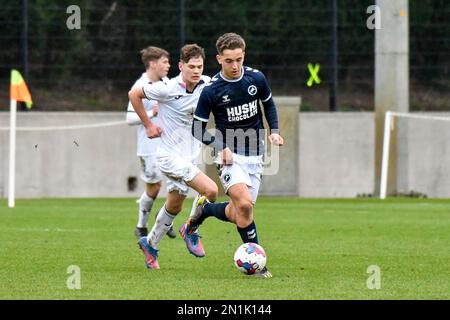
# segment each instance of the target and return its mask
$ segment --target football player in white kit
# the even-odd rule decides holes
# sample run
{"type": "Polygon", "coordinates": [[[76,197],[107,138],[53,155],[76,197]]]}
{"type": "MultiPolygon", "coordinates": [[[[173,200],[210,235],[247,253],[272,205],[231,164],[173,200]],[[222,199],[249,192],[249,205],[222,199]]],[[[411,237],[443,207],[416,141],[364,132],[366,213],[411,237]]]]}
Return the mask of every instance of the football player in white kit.
{"type": "MultiPolygon", "coordinates": [[[[203,48],[195,44],[188,44],[181,48],[179,65],[180,73],[177,77],[141,87],[132,89],[129,93],[129,99],[136,112],[142,121],[149,138],[161,137],[160,146],[157,153],[157,158],[160,171],[167,177],[167,188],[168,193],[165,205],[160,209],[155,224],[147,237],[142,237],[138,243],[145,256],[147,269],[159,269],[157,246],[166,232],[172,227],[174,218],[181,211],[183,203],[190,187],[213,203],[217,199],[218,188],[214,181],[198,169],[196,162],[201,150],[201,142],[194,138],[191,133],[194,112],[201,92],[210,78],[202,75],[205,55],[203,48]],[[155,100],[159,102],[159,124],[154,124],[150,120],[142,102],[143,98],[155,100]]],[[[205,253],[197,232],[187,233],[180,230],[190,252],[197,257],[203,257],[205,253]]]]}
{"type": "MultiPolygon", "coordinates": [[[[138,201],[139,205],[139,216],[137,225],[135,230],[135,234],[138,238],[149,235],[147,227],[150,214],[153,204],[158,195],[161,185],[161,175],[156,160],[156,152],[160,142],[160,138],[148,139],[145,128],[129,101],[128,105],[126,120],[128,124],[137,126],[137,155],[140,160],[142,169],[141,178],[146,185],[145,190],[138,201]]],[[[138,87],[140,88],[146,84],[157,82],[166,77],[170,67],[169,60],[169,54],[166,50],[153,46],[149,46],[141,51],[141,57],[147,71],[134,83],[133,88],[138,87]]],[[[157,123],[158,103],[154,101],[143,99],[143,104],[148,115],[152,122],[157,123]]],[[[167,233],[168,237],[175,238],[176,234],[172,227],[167,233]]]]}

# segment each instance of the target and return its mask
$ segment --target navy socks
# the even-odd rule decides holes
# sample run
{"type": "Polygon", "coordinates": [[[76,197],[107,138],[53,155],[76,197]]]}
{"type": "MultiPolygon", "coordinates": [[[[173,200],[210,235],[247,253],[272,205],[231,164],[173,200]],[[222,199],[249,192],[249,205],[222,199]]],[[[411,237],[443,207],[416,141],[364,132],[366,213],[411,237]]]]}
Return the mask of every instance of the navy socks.
{"type": "Polygon", "coordinates": [[[223,202],[219,203],[209,203],[205,204],[202,215],[195,224],[198,225],[202,224],[205,219],[209,217],[214,216],[218,219],[226,222],[229,221],[225,214],[225,209],[229,202],[223,202]]]}
{"type": "Polygon", "coordinates": [[[255,222],[253,220],[252,223],[246,227],[245,228],[241,228],[237,227],[237,229],[244,243],[250,242],[258,244],[258,239],[255,222]]]}

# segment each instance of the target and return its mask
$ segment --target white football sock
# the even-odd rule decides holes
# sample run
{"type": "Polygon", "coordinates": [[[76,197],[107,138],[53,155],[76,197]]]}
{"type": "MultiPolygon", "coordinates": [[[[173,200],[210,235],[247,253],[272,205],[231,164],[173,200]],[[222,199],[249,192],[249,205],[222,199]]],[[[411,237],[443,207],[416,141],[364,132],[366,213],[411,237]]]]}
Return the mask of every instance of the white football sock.
{"type": "Polygon", "coordinates": [[[193,215],[196,209],[196,203],[199,199],[201,197],[200,194],[197,194],[193,201],[190,213],[190,218],[193,215]]]}
{"type": "Polygon", "coordinates": [[[165,204],[160,210],[158,214],[155,222],[152,229],[148,235],[147,240],[152,247],[156,248],[161,240],[171,227],[172,227],[174,218],[177,216],[169,213],[166,209],[165,204]]]}
{"type": "Polygon", "coordinates": [[[148,196],[146,192],[144,191],[139,200],[139,218],[137,226],[138,228],[142,228],[147,227],[148,221],[150,214],[154,201],[154,199],[148,196]]]}

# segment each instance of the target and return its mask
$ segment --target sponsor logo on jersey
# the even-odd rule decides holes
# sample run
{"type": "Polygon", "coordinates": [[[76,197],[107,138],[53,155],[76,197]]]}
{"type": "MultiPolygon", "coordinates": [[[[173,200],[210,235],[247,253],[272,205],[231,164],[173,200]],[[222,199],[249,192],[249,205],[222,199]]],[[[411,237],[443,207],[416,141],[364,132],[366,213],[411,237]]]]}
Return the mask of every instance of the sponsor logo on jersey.
{"type": "Polygon", "coordinates": [[[230,102],[229,96],[227,95],[223,95],[225,96],[222,96],[223,101],[221,102],[227,103],[225,102],[230,102]]]}
{"type": "Polygon", "coordinates": [[[258,106],[257,101],[259,100],[254,100],[254,101],[244,104],[237,106],[227,108],[228,121],[231,122],[236,122],[250,118],[258,114],[258,106]]]}

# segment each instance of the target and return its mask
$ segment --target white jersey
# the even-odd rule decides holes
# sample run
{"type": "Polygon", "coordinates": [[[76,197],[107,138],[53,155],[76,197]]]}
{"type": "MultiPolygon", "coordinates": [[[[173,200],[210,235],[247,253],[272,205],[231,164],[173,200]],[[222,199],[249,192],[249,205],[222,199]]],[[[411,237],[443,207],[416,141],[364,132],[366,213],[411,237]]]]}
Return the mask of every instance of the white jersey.
{"type": "MultiPolygon", "coordinates": [[[[139,124],[137,128],[137,156],[143,157],[148,156],[155,155],[160,143],[160,138],[150,139],[147,137],[145,128],[143,124],[139,124]]],[[[141,77],[135,82],[132,88],[141,87],[145,85],[151,83],[146,73],[143,73],[141,77]]],[[[153,106],[156,102],[155,100],[142,99],[145,109],[148,113],[152,110],[153,106]]],[[[130,115],[131,112],[133,116],[137,116],[137,115],[130,101],[127,109],[127,119],[130,115]]],[[[156,124],[160,124],[159,123],[158,117],[152,117],[152,122],[156,124]]]]}
{"type": "Polygon", "coordinates": [[[193,137],[192,132],[193,115],[201,92],[206,84],[211,80],[206,76],[202,76],[200,82],[195,88],[193,92],[188,92],[180,74],[175,78],[169,80],[165,79],[155,84],[147,84],[143,86],[143,91],[147,99],[155,100],[159,102],[159,124],[162,130],[161,137],[161,143],[157,154],[164,154],[175,155],[194,162],[200,153],[201,149],[201,142],[193,137]]]}

